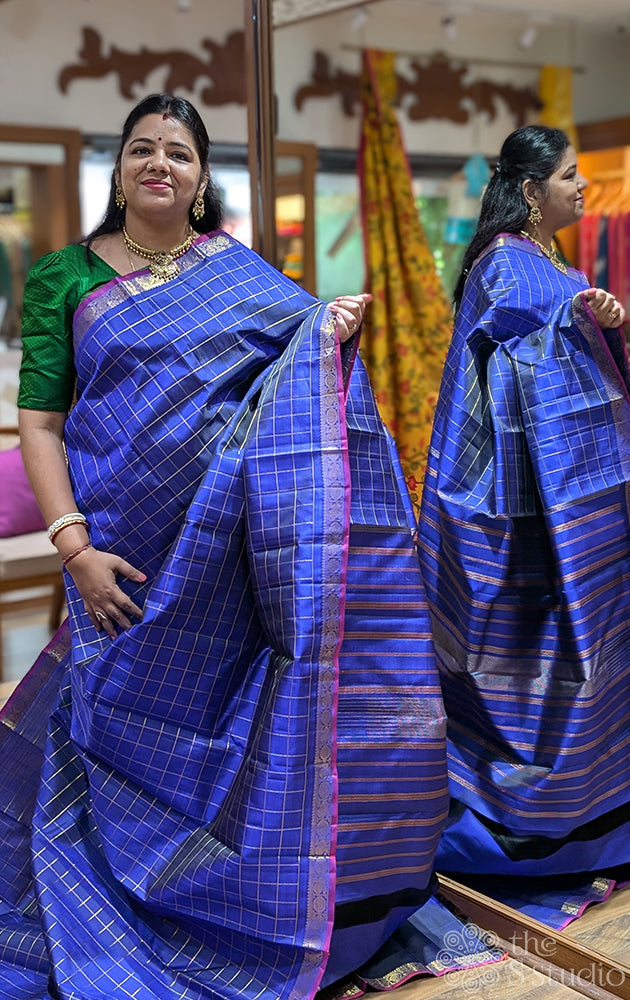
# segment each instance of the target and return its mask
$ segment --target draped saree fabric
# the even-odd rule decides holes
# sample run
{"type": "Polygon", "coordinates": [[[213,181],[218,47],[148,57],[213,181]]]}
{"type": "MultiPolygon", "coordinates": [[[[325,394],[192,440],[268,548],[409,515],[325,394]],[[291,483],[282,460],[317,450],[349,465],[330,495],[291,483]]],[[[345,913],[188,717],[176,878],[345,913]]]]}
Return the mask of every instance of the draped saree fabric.
{"type": "Polygon", "coordinates": [[[504,888],[507,875],[526,877],[601,871],[630,862],[630,585],[630,402],[627,358],[621,330],[601,331],[580,292],[588,285],[583,274],[571,269],[564,276],[526,240],[504,233],[486,249],[471,269],[455,328],[437,410],[424,493],[420,535],[421,558],[448,721],[448,751],[452,806],[436,862],[440,870],[493,875],[504,888]]]}
{"type": "Polygon", "coordinates": [[[68,462],[78,507],[88,517],[93,545],[120,554],[147,574],[147,584],[120,584],[143,608],[143,618],[112,641],[92,627],[72,579],[66,575],[69,620],[6,708],[3,720],[4,761],[0,829],[5,859],[0,885],[0,985],[9,1000],[183,1000],[303,1000],[366,961],[431,894],[433,858],[447,808],[444,719],[413,535],[413,516],[391,441],[383,430],[361,362],[352,363],[352,346],[336,347],[333,318],[323,306],[225,233],[199,239],[182,259],[180,277],[154,288],[145,271],[113,280],[84,299],[73,318],[79,398],[65,425],[68,462]],[[56,698],[46,736],[42,729],[53,694],[56,698]]]}
{"type": "Polygon", "coordinates": [[[432,420],[452,326],[451,307],[440,279],[415,206],[410,171],[394,107],[397,88],[393,53],[366,51],[363,57],[362,96],[362,130],[359,157],[359,169],[367,286],[374,299],[367,318],[361,347],[381,415],[395,439],[413,502],[417,505],[426,463],[432,420]]]}

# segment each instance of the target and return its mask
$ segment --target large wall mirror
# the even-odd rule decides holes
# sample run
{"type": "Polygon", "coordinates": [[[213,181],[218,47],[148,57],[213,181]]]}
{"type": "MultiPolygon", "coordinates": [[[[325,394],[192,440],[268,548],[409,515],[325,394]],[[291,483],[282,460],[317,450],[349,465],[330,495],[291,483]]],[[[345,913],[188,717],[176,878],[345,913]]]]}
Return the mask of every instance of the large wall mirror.
{"type": "MultiPolygon", "coordinates": [[[[577,996],[630,998],[630,873],[627,869],[608,869],[605,874],[617,880],[617,887],[612,893],[603,880],[593,879],[593,884],[603,895],[603,901],[589,906],[579,918],[566,923],[562,930],[556,931],[497,901],[488,882],[484,892],[479,892],[480,879],[471,878],[469,885],[464,885],[461,876],[442,877],[442,892],[474,922],[493,931],[509,944],[527,950],[527,964],[539,969],[548,967],[560,990],[575,989],[577,996]]],[[[578,167],[588,180],[585,220],[560,233],[564,250],[595,284],[603,284],[617,295],[630,311],[630,286],[625,277],[627,242],[620,239],[630,216],[630,121],[630,117],[579,127],[578,167]],[[580,248],[581,228],[590,217],[590,230],[597,232],[595,265],[603,265],[603,280],[589,270],[587,257],[580,248]]],[[[568,900],[569,875],[565,882],[567,920],[576,915],[568,900]]],[[[563,879],[559,876],[546,879],[548,889],[562,885],[563,879]]],[[[575,869],[580,867],[580,842],[575,840],[575,869]]],[[[630,339],[630,323],[625,322],[626,339],[630,339]]]]}

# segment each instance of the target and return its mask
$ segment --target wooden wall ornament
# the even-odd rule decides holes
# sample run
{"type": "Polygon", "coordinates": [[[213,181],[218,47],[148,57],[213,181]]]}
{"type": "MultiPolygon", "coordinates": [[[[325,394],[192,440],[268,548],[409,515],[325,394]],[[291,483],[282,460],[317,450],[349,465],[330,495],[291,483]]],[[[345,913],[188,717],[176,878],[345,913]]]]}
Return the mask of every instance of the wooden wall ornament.
{"type": "Polygon", "coordinates": [[[527,123],[532,112],[538,112],[544,107],[536,91],[525,87],[517,87],[510,84],[501,84],[481,79],[469,88],[475,94],[474,98],[478,112],[485,111],[489,114],[491,121],[496,115],[498,110],[497,102],[503,101],[515,118],[518,127],[527,123]]]}
{"type": "Polygon", "coordinates": [[[200,95],[201,100],[205,105],[216,106],[231,103],[246,105],[245,67],[245,39],[243,30],[229,33],[223,46],[208,38],[202,40],[201,45],[208,53],[207,61],[188,51],[175,49],[156,51],[143,47],[135,52],[126,52],[113,45],[106,54],[102,36],[93,28],[83,27],[83,45],[78,54],[80,61],[63,67],[58,75],[58,87],[63,94],[67,93],[70,84],[79,79],[98,79],[113,73],[117,75],[119,91],[124,98],[135,99],[134,85],[143,85],[148,75],[163,66],[168,70],[162,90],[172,93],[179,89],[192,91],[199,80],[210,80],[211,84],[202,88],[200,95]]]}
{"type": "MultiPolygon", "coordinates": [[[[498,102],[503,101],[514,116],[519,126],[525,123],[530,112],[540,110],[541,104],[535,91],[528,87],[517,87],[483,79],[465,85],[464,79],[470,69],[460,60],[452,64],[444,54],[436,53],[427,61],[411,61],[412,78],[396,72],[398,91],[395,106],[403,105],[409,119],[416,122],[425,121],[431,118],[446,119],[458,124],[466,124],[474,113],[486,112],[492,121],[498,113],[498,102]]],[[[310,81],[295,92],[294,103],[297,110],[301,110],[306,100],[339,96],[344,114],[350,117],[358,113],[360,102],[360,75],[333,68],[328,55],[317,50],[314,54],[314,65],[310,81]]]]}
{"type": "Polygon", "coordinates": [[[360,105],[360,74],[347,72],[339,69],[332,71],[329,57],[321,51],[314,51],[314,65],[310,83],[301,86],[294,95],[294,104],[297,110],[301,111],[305,101],[314,98],[320,98],[338,95],[341,99],[342,108],[345,115],[349,117],[354,116],[360,105]]]}

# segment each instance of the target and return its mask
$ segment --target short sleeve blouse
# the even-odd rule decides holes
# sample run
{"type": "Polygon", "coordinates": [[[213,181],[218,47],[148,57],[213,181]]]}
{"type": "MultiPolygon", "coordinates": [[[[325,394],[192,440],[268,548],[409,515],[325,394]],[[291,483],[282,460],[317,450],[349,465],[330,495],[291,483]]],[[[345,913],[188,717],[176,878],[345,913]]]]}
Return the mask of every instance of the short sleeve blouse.
{"type": "Polygon", "coordinates": [[[37,261],[28,274],[24,293],[22,327],[22,357],[17,405],[21,408],[60,412],[68,412],[74,395],[75,375],[73,349],[73,316],[81,300],[93,290],[111,280],[118,273],[91,250],[79,245],[69,245],[63,249],[46,255],[37,261]]]}

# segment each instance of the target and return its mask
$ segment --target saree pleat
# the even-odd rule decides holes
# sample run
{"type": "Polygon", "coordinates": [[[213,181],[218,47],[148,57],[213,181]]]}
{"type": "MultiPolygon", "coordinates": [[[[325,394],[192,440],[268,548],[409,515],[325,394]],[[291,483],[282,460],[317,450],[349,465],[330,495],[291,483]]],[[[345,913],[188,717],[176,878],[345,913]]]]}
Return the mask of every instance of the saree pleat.
{"type": "Polygon", "coordinates": [[[2,893],[0,979],[6,996],[74,1000],[174,998],[192,1000],[302,1000],[315,994],[325,967],[329,982],[355,968],[430,895],[434,849],[446,812],[445,725],[413,539],[413,519],[390,440],[383,430],[360,361],[347,383],[352,347],[338,352],[333,319],[323,306],[223,233],[198,241],[180,261],[181,278],[152,289],[144,271],[113,281],[84,300],[74,317],[79,399],[66,424],[66,443],[75,497],[89,520],[93,544],[121,555],[147,573],[147,584],[120,584],[143,608],[143,619],[111,641],[92,627],[71,578],[66,580],[72,646],[62,657],[46,742],[36,733],[47,713],[33,720],[31,791],[14,844],[25,885],[19,894],[2,893]],[[400,586],[383,599],[378,577],[400,586]],[[42,769],[37,803],[31,792],[42,769]],[[399,675],[400,659],[414,663],[399,675]]]}
{"type": "Polygon", "coordinates": [[[527,875],[582,871],[630,860],[630,843],[623,815],[613,825],[605,818],[629,801],[630,732],[628,702],[630,655],[628,625],[630,418],[626,356],[619,330],[602,333],[578,292],[587,285],[583,276],[571,270],[564,277],[521,238],[503,235],[475,264],[459,314],[438,408],[421,521],[421,556],[448,719],[448,755],[453,805],[437,858],[443,870],[527,875]]]}

